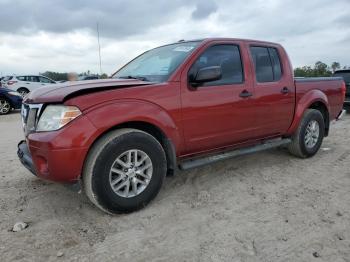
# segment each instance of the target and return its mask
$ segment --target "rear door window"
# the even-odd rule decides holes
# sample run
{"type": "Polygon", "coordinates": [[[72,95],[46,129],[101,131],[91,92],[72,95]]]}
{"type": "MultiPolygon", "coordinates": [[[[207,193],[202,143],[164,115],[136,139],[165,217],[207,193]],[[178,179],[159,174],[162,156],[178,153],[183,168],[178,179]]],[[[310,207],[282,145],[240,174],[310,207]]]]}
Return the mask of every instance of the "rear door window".
{"type": "Polygon", "coordinates": [[[26,79],[26,81],[31,82],[39,82],[39,78],[36,76],[26,76],[27,81],[26,79]]]}
{"type": "Polygon", "coordinates": [[[282,71],[280,59],[277,51],[275,48],[261,47],[251,47],[250,50],[253,60],[257,82],[271,82],[280,80],[282,75],[282,71]]]}
{"type": "Polygon", "coordinates": [[[277,49],[273,48],[269,48],[268,50],[269,52],[273,68],[274,80],[275,81],[276,81],[280,80],[282,75],[282,71],[280,59],[278,54],[277,49]]]}
{"type": "Polygon", "coordinates": [[[17,79],[21,81],[26,81],[25,78],[25,76],[17,76],[17,79]]]}

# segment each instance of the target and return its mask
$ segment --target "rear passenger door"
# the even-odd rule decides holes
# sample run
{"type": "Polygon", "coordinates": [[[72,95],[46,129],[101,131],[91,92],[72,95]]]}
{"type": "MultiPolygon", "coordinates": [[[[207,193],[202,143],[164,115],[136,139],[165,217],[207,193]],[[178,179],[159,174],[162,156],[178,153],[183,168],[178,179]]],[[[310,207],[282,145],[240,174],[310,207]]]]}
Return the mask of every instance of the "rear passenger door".
{"type": "Polygon", "coordinates": [[[256,109],[256,134],[260,137],[265,137],[277,135],[285,133],[291,124],[293,119],[295,102],[295,89],[294,80],[290,69],[289,60],[284,50],[276,47],[266,46],[254,46],[254,45],[249,48],[254,72],[255,100],[254,106],[256,109]]]}

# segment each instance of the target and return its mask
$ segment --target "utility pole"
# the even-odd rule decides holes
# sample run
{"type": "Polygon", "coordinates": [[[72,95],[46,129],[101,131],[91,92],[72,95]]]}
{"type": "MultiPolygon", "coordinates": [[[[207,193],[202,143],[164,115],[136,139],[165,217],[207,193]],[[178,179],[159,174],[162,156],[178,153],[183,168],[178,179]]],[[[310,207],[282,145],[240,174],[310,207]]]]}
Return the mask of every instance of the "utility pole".
{"type": "Polygon", "coordinates": [[[102,70],[101,55],[101,48],[100,43],[99,28],[99,24],[97,21],[97,33],[98,47],[99,59],[100,75],[102,75],[102,70]]]}

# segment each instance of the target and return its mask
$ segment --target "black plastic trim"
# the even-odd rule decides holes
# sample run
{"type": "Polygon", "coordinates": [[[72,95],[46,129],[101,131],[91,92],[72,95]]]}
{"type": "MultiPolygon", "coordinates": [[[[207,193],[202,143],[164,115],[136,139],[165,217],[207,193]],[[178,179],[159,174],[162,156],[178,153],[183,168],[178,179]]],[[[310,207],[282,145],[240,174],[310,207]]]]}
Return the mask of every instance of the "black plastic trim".
{"type": "Polygon", "coordinates": [[[26,167],[32,174],[36,175],[35,169],[31,155],[27,144],[23,139],[18,145],[17,156],[18,154],[19,159],[24,167],[26,167]]]}

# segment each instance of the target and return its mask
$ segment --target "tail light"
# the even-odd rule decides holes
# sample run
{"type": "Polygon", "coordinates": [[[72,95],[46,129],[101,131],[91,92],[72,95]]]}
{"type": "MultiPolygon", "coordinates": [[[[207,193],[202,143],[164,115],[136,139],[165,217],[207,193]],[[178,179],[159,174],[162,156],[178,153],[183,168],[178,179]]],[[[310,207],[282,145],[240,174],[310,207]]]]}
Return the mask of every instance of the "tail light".
{"type": "Polygon", "coordinates": [[[8,81],[7,83],[8,87],[10,85],[12,85],[18,82],[16,81],[8,81]]]}
{"type": "Polygon", "coordinates": [[[342,81],[341,92],[342,92],[343,102],[345,100],[346,92],[346,85],[344,81],[342,81]]]}

